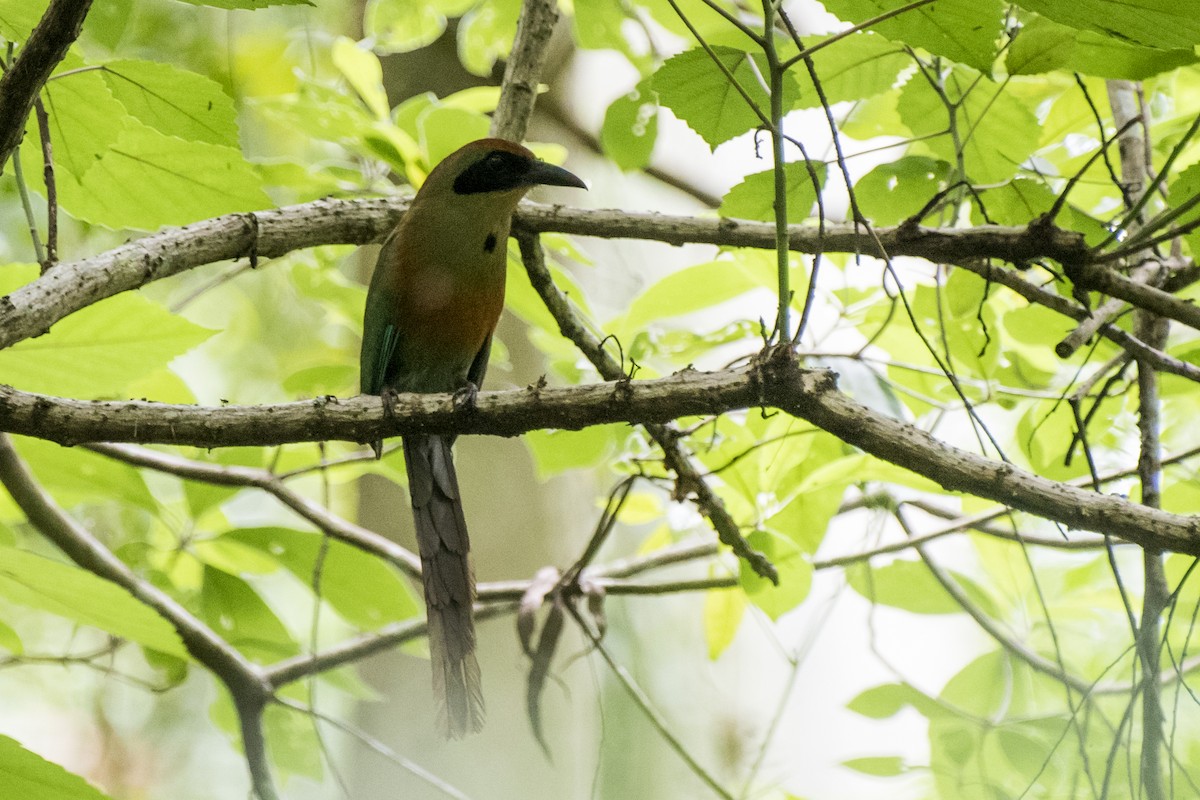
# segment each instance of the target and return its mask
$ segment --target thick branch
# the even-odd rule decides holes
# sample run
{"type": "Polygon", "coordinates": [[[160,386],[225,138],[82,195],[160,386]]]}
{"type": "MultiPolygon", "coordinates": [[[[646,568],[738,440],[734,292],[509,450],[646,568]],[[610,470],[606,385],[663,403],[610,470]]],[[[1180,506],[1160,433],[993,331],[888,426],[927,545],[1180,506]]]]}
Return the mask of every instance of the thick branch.
{"type": "Polygon", "coordinates": [[[743,369],[711,373],[688,371],[655,381],[622,381],[567,388],[546,388],[480,393],[475,411],[455,410],[451,395],[399,396],[396,418],[387,417],[378,398],[359,397],[339,402],[305,402],[271,406],[209,408],[136,402],[114,403],[61,400],[7,390],[0,392],[0,428],[63,442],[122,440],[203,446],[260,445],[331,439],[363,441],[414,431],[514,435],[538,428],[576,429],[600,423],[662,421],[681,416],[722,414],[740,408],[770,406],[807,420],[856,447],[929,478],[950,490],[968,492],[1072,527],[1117,536],[1142,546],[1200,555],[1200,519],[1145,508],[1118,497],[1099,494],[1040,477],[948,445],[916,427],[872,411],[838,391],[831,372],[801,369],[792,356],[779,355],[743,369]]]}
{"type": "Polygon", "coordinates": [[[0,172],[23,137],[26,123],[36,98],[52,72],[78,37],[93,0],[52,0],[41,20],[21,48],[19,53],[0,79],[0,172]]]}
{"type": "Polygon", "coordinates": [[[14,449],[8,437],[0,435],[0,481],[32,524],[79,566],[100,577],[119,585],[170,622],[193,657],[216,673],[231,687],[249,688],[252,693],[262,688],[256,678],[256,668],[217,634],[166,593],[138,576],[89,532],[66,514],[39,486],[14,449]]]}
{"type": "Polygon", "coordinates": [[[523,140],[537,98],[539,79],[553,31],[558,19],[557,0],[525,0],[522,5],[512,52],[507,60],[500,98],[493,118],[492,135],[518,142],[523,140]]]}
{"type": "MultiPolygon", "coordinates": [[[[279,257],[295,250],[330,244],[362,244],[377,240],[391,230],[407,206],[407,200],[368,199],[364,200],[323,200],[269,211],[228,215],[157,233],[90,258],[64,264],[0,300],[0,349],[48,331],[55,322],[99,300],[199,266],[230,259],[279,257]]],[[[601,210],[580,210],[524,202],[514,227],[531,232],[559,232],[606,238],[631,238],[680,245],[689,243],[774,248],[774,229],[771,223],[601,210]]],[[[978,259],[993,258],[1019,264],[1042,258],[1078,260],[1086,250],[1081,235],[1044,225],[1030,229],[984,226],[956,231],[903,226],[876,230],[880,242],[891,256],[916,256],[940,263],[971,263],[978,272],[978,259]]],[[[789,227],[789,245],[793,251],[879,254],[875,238],[850,226],[827,226],[823,236],[813,227],[797,225],[789,227]]]]}

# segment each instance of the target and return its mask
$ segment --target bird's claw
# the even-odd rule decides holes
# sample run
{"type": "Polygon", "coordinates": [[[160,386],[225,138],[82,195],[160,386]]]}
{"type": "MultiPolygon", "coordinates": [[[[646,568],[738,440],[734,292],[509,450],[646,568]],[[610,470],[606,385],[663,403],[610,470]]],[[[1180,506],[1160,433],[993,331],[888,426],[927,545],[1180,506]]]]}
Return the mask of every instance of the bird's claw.
{"type": "Polygon", "coordinates": [[[477,398],[479,391],[478,387],[473,381],[468,381],[465,385],[458,389],[453,395],[453,406],[456,412],[464,412],[476,410],[477,398]]]}
{"type": "Polygon", "coordinates": [[[383,405],[384,415],[389,418],[395,418],[395,405],[399,393],[392,387],[386,387],[380,392],[380,397],[383,405]]]}

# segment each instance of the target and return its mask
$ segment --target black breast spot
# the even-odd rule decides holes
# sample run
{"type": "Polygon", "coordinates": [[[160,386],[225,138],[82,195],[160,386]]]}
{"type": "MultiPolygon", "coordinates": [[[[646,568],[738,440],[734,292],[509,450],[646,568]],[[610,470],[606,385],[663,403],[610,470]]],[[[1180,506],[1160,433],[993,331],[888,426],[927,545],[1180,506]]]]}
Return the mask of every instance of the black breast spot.
{"type": "Polygon", "coordinates": [[[486,238],[483,245],[485,252],[490,253],[495,250],[497,243],[497,237],[495,233],[489,233],[486,238]]]}

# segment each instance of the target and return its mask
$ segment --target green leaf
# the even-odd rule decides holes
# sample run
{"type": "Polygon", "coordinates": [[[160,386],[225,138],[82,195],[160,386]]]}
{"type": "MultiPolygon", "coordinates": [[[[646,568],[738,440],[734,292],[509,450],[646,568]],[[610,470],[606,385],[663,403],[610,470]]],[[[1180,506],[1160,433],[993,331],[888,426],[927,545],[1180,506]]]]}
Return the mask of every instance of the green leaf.
{"type": "Polygon", "coordinates": [[[906,771],[903,759],[898,756],[878,756],[874,757],[865,757],[852,759],[842,762],[842,766],[864,774],[880,777],[892,777],[900,775],[906,771]]]}
{"type": "Polygon", "coordinates": [[[3,788],[5,796],[22,800],[109,800],[109,796],[94,787],[82,778],[24,748],[18,741],[0,734],[0,784],[3,788]]]}
{"type": "Polygon", "coordinates": [[[252,10],[281,5],[316,5],[312,0],[181,0],[194,5],[207,6],[224,9],[241,9],[252,10]]]}
{"type": "Polygon", "coordinates": [[[306,714],[272,703],[265,711],[263,718],[265,732],[270,743],[269,752],[272,765],[284,776],[297,776],[319,781],[324,773],[324,760],[321,756],[321,745],[311,718],[306,714]]]}
{"type": "Polygon", "coordinates": [[[331,56],[334,65],[376,119],[386,119],[391,111],[383,83],[382,69],[378,56],[346,37],[337,37],[332,47],[331,56]]]}
{"type": "Polygon", "coordinates": [[[435,166],[447,156],[469,142],[488,135],[489,125],[488,118],[480,113],[466,109],[441,106],[435,106],[428,109],[420,115],[417,121],[421,148],[426,153],[430,167],[435,166]]]}
{"type": "Polygon", "coordinates": [[[983,718],[989,718],[998,713],[1011,699],[1013,680],[1012,668],[1007,654],[999,649],[981,656],[968,664],[948,681],[939,698],[955,708],[983,718]]]}
{"type": "MultiPolygon", "coordinates": [[[[398,576],[395,570],[378,558],[337,541],[330,541],[321,572],[321,594],[324,600],[348,622],[361,628],[374,629],[388,623],[413,617],[420,613],[420,608],[406,582],[398,576]]],[[[311,586],[321,544],[321,535],[313,533],[276,527],[239,529],[226,534],[220,538],[242,543],[269,555],[292,573],[306,586],[311,586]]]]}
{"type": "MultiPolygon", "coordinates": [[[[57,185],[60,195],[60,203],[75,190],[86,173],[118,138],[130,117],[124,106],[113,96],[100,71],[94,70],[65,75],[57,74],[43,88],[42,97],[49,119],[57,185]]],[[[39,146],[22,147],[22,163],[34,189],[44,194],[44,184],[42,180],[42,154],[39,146]]],[[[41,137],[32,114],[26,125],[26,143],[39,142],[41,137]]],[[[57,71],[84,69],[86,65],[81,59],[68,55],[57,71]]]]}
{"type": "Polygon", "coordinates": [[[1032,19],[1023,26],[1008,50],[1006,61],[1010,74],[1032,75],[1060,69],[1108,79],[1122,79],[1139,80],[1197,62],[1198,58],[1192,49],[1165,49],[1134,44],[1088,30],[1080,30],[1039,16],[1032,19]]]}
{"type": "Polygon", "coordinates": [[[163,134],[193,141],[202,141],[219,145],[238,146],[238,129],[233,101],[216,82],[204,76],[168,64],[137,60],[110,61],[103,65],[103,77],[112,94],[133,117],[163,134]]]}
{"type": "Polygon", "coordinates": [[[484,0],[463,16],[458,25],[458,54],[460,62],[471,73],[481,76],[489,76],[497,60],[506,57],[510,51],[514,40],[522,0],[484,0]]]}
{"type": "Polygon", "coordinates": [[[774,585],[767,579],[759,576],[752,570],[743,565],[739,572],[739,579],[748,599],[774,619],[795,608],[806,598],[811,588],[812,578],[812,566],[804,557],[798,546],[788,538],[761,530],[755,530],[747,538],[748,543],[767,557],[779,572],[779,586],[774,585]]]}
{"type": "Polygon", "coordinates": [[[711,660],[716,660],[732,642],[744,616],[747,602],[746,594],[741,589],[712,589],[705,593],[703,612],[703,618],[705,637],[708,647],[708,655],[711,660]]]}
{"type": "Polygon", "coordinates": [[[609,327],[619,334],[633,334],[648,325],[666,318],[695,312],[735,298],[744,293],[762,285],[755,272],[740,259],[725,258],[683,268],[665,277],[642,292],[635,300],[625,315],[612,322],[609,327]]]}
{"type": "Polygon", "coordinates": [[[614,446],[622,442],[628,431],[626,425],[595,425],[579,431],[571,431],[548,429],[531,431],[521,437],[532,454],[539,479],[544,480],[572,469],[595,467],[614,452],[614,446]]]}
{"type": "MultiPolygon", "coordinates": [[[[990,72],[995,57],[1004,19],[1004,7],[1001,0],[938,0],[932,4],[907,11],[870,27],[890,40],[907,43],[972,67],[986,73],[990,72]]],[[[857,24],[908,4],[909,0],[821,0],[826,9],[844,21],[857,24]]]]}
{"type": "MultiPolygon", "coordinates": [[[[652,85],[662,103],[700,135],[712,148],[734,137],[758,127],[763,122],[702,48],[694,48],[675,56],[663,63],[652,79],[652,85]]],[[[763,114],[767,114],[770,106],[769,97],[758,77],[769,73],[763,57],[725,46],[714,46],[712,50],[717,58],[728,70],[763,114]]],[[[791,72],[784,75],[784,107],[793,107],[798,96],[798,87],[791,72]]]]}
{"type": "Polygon", "coordinates": [[[892,717],[908,706],[912,706],[926,716],[938,715],[940,708],[922,693],[910,685],[901,683],[890,683],[872,687],[863,691],[847,704],[848,709],[871,719],[884,719],[892,717]]]}
{"type": "Polygon", "coordinates": [[[1158,49],[1190,49],[1200,43],[1200,19],[1193,4],[1170,0],[1031,0],[1020,0],[1019,5],[1064,25],[1077,29],[1099,33],[1116,42],[1135,43],[1158,49]]]}
{"type": "Polygon", "coordinates": [[[166,366],[176,357],[209,338],[214,333],[176,315],[138,294],[127,292],[86,308],[56,323],[48,334],[23,341],[0,353],[0,370],[8,383],[28,391],[76,397],[120,397],[131,383],[166,366]]]}
{"type": "Polygon", "coordinates": [[[951,120],[944,101],[924,80],[912,80],[900,92],[899,112],[904,123],[915,135],[932,137],[921,143],[948,164],[957,162],[956,146],[961,146],[967,179],[974,183],[998,183],[1012,177],[1020,166],[1039,145],[1040,131],[1037,120],[1028,106],[1001,85],[985,80],[962,68],[957,68],[946,77],[943,91],[955,108],[954,122],[958,132],[958,145],[949,132],[951,120]]]}
{"type": "Polygon", "coordinates": [[[962,607],[943,589],[923,562],[898,559],[883,567],[874,567],[860,563],[852,565],[846,569],[847,582],[862,596],[874,602],[922,614],[950,614],[962,612],[962,607]]]}
{"type": "MultiPolygon", "coordinates": [[[[722,201],[720,213],[723,217],[770,221],[775,218],[774,197],[774,170],[768,170],[749,175],[740,183],[731,188],[722,201]]],[[[787,221],[792,224],[801,222],[810,216],[817,198],[818,186],[823,186],[826,175],[825,164],[818,162],[797,161],[784,164],[787,205],[787,221]],[[813,186],[815,173],[817,186],[813,186]]]]}
{"type": "MultiPolygon", "coordinates": [[[[892,88],[901,72],[911,66],[912,60],[901,46],[879,35],[863,31],[854,34],[817,52],[811,59],[827,101],[831,104],[845,101],[858,100],[878,95],[892,88]]],[[[803,61],[790,69],[799,84],[799,96],[794,108],[811,108],[820,106],[820,97],[803,61]]],[[[803,45],[810,47],[826,40],[828,36],[808,36],[802,38],[803,45]]]]}
{"type": "Polygon", "coordinates": [[[60,184],[60,202],[75,218],[114,229],[126,228],[152,230],[165,225],[182,224],[223,214],[259,210],[273,205],[261,188],[259,175],[237,149],[203,142],[189,142],[166,135],[130,119],[119,139],[88,171],[77,188],[67,191],[60,184]]]}
{"type": "Polygon", "coordinates": [[[600,135],[600,139],[605,153],[623,170],[635,170],[644,168],[649,162],[657,137],[658,109],[657,97],[649,88],[649,81],[642,81],[631,91],[613,101],[606,112],[600,135]]]}
{"type": "Polygon", "coordinates": [[[77,448],[64,447],[45,440],[22,437],[15,437],[14,443],[18,451],[27,462],[43,486],[54,494],[58,502],[69,508],[82,502],[124,502],[155,513],[158,509],[158,505],[138,470],[120,462],[77,448]]]}
{"type": "Polygon", "coordinates": [[[254,589],[243,580],[211,566],[205,566],[203,570],[203,586],[200,596],[202,618],[229,643],[256,660],[273,661],[296,654],[300,649],[281,621],[254,589]]]}
{"type": "Polygon", "coordinates": [[[447,25],[447,17],[458,17],[474,4],[473,0],[368,0],[364,16],[364,32],[372,41],[374,49],[384,53],[407,52],[429,45],[441,36],[447,25]]]}
{"type": "Polygon", "coordinates": [[[879,165],[858,180],[855,186],[855,194],[860,210],[877,225],[895,225],[917,214],[945,187],[950,171],[950,165],[943,161],[921,156],[905,156],[893,162],[879,165]]]}
{"type": "Polygon", "coordinates": [[[40,20],[47,7],[47,2],[31,2],[31,0],[0,0],[0,37],[13,42],[21,42],[25,40],[40,20]]]}
{"type": "Polygon", "coordinates": [[[98,628],[118,637],[130,640],[149,648],[185,659],[188,654],[174,628],[162,617],[122,588],[83,569],[10,547],[0,547],[0,596],[19,604],[55,614],[82,624],[98,628]]]}
{"type": "Polygon", "coordinates": [[[0,621],[0,646],[14,655],[20,655],[24,653],[24,645],[17,631],[3,621],[0,621]]]}

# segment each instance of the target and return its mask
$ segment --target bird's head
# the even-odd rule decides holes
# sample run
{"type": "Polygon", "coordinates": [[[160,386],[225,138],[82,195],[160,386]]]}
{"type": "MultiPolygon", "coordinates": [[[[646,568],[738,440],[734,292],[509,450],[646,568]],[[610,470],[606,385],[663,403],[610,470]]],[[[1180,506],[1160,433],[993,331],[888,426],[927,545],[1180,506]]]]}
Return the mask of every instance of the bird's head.
{"type": "Polygon", "coordinates": [[[420,193],[434,192],[443,196],[448,193],[461,197],[489,195],[498,199],[502,196],[512,199],[513,204],[533,186],[548,185],[587,188],[582,180],[565,169],[539,160],[525,147],[506,140],[490,138],[471,142],[446,157],[429,175],[420,193]]]}

